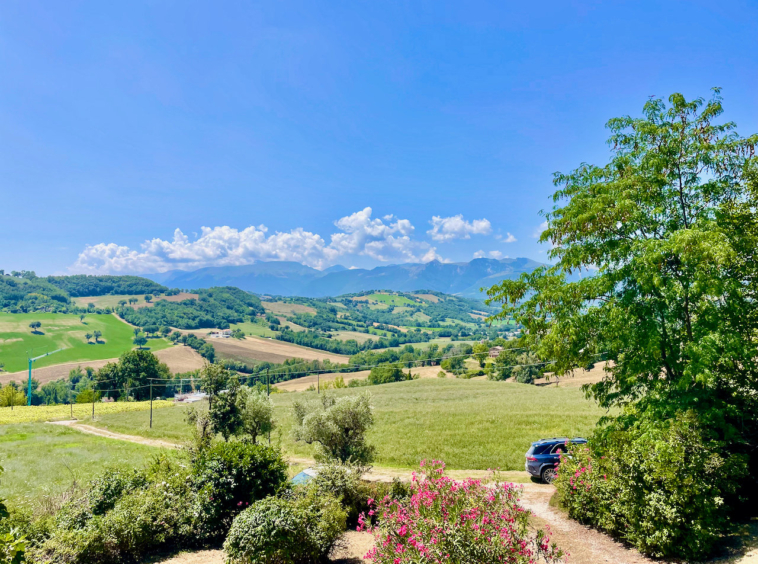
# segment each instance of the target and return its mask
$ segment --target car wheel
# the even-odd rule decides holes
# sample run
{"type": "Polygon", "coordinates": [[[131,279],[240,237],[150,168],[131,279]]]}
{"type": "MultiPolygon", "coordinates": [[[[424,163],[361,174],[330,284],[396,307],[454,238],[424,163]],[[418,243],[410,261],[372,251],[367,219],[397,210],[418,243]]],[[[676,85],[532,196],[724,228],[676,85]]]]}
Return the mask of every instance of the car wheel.
{"type": "Polygon", "coordinates": [[[557,469],[551,466],[545,468],[542,472],[541,478],[544,483],[549,484],[553,483],[557,477],[557,469]]]}

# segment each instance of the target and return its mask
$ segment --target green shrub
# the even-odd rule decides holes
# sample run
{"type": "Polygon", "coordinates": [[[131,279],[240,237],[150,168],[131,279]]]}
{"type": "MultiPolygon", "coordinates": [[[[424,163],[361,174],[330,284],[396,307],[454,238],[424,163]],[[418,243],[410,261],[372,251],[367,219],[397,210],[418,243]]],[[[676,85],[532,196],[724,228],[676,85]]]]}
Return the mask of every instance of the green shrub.
{"type": "Polygon", "coordinates": [[[193,468],[193,484],[197,492],[194,511],[196,515],[197,532],[200,538],[211,541],[223,539],[236,515],[254,502],[277,492],[287,482],[287,466],[278,450],[246,441],[217,444],[200,452],[195,460],[193,468]]]}
{"type": "Polygon", "coordinates": [[[691,413],[663,423],[640,420],[624,426],[622,418],[596,433],[588,445],[576,445],[570,448],[571,454],[562,458],[556,484],[563,503],[572,518],[599,528],[632,544],[642,552],[657,557],[677,557],[687,559],[701,559],[708,555],[714,544],[730,527],[728,499],[735,495],[741,478],[746,475],[746,462],[740,455],[727,455],[720,443],[711,437],[691,413]]]}
{"type": "Polygon", "coordinates": [[[331,495],[318,493],[314,488],[304,488],[288,498],[270,497],[257,502],[238,516],[234,521],[224,544],[228,562],[243,564],[306,564],[320,562],[328,555],[340,534],[345,530],[346,514],[339,501],[331,495]]]}
{"type": "Polygon", "coordinates": [[[176,463],[160,457],[143,473],[130,473],[108,472],[93,482],[91,490],[83,496],[68,503],[59,512],[47,534],[32,551],[33,562],[71,564],[111,564],[137,560],[152,550],[174,545],[186,545],[194,542],[192,504],[192,491],[189,486],[189,470],[176,463]]]}

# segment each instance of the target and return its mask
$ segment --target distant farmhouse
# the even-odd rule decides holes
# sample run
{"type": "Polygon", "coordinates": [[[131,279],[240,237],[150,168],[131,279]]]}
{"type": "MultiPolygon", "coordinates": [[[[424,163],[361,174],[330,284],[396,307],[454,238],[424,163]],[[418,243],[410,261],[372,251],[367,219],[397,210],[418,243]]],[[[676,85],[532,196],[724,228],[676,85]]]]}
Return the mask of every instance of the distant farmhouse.
{"type": "Polygon", "coordinates": [[[217,331],[212,331],[209,335],[210,338],[229,338],[232,336],[232,332],[229,328],[225,330],[217,331]]]}

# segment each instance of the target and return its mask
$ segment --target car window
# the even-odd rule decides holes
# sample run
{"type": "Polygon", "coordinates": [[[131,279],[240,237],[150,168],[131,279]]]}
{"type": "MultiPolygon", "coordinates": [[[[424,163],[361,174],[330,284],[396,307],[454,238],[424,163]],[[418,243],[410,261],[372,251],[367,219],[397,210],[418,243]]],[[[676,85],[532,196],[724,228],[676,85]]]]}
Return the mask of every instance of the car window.
{"type": "Polygon", "coordinates": [[[551,454],[558,454],[567,452],[567,447],[563,444],[557,444],[559,445],[555,445],[551,451],[551,454]]]}
{"type": "Polygon", "coordinates": [[[529,456],[533,454],[535,450],[535,446],[533,445],[532,445],[527,452],[526,455],[529,456]]]}

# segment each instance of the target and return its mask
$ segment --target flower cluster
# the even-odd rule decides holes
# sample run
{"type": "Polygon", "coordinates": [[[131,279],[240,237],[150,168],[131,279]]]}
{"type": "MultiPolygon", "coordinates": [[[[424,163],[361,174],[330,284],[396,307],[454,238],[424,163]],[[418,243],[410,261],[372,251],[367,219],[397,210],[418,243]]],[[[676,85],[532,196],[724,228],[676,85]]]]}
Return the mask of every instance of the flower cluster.
{"type": "Polygon", "coordinates": [[[377,545],[365,556],[378,564],[466,562],[525,564],[541,561],[551,563],[560,561],[564,553],[551,543],[547,533],[540,530],[530,535],[528,519],[530,513],[519,505],[520,488],[508,483],[484,484],[478,480],[456,481],[444,476],[444,464],[438,460],[430,463],[421,462],[421,474],[413,473],[410,499],[399,501],[386,497],[381,500],[369,500],[371,511],[359,518],[359,530],[373,530],[377,545]],[[378,516],[378,524],[372,528],[369,522],[378,516]]]}

